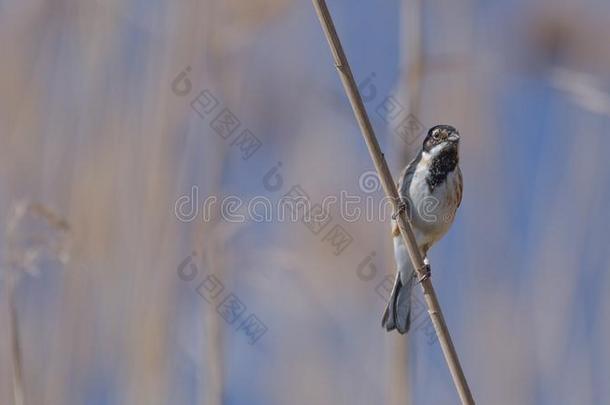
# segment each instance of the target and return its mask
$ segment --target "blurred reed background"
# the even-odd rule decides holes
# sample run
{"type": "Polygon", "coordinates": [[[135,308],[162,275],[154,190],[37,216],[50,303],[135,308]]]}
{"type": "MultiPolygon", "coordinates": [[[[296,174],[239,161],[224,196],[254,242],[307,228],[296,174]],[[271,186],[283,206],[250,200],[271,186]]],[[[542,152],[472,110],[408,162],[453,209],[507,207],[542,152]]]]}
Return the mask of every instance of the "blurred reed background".
{"type": "MultiPolygon", "coordinates": [[[[176,202],[197,187],[200,203],[208,196],[266,197],[275,202],[297,184],[314,202],[345,191],[380,202],[381,190],[362,188],[363,173],[373,170],[310,3],[284,0],[219,1],[0,0],[0,226],[3,231],[0,330],[0,404],[14,404],[13,370],[21,368],[25,405],[106,404],[450,404],[458,402],[438,344],[430,340],[423,315],[408,338],[386,334],[380,326],[383,278],[394,271],[388,223],[346,220],[335,206],[329,226],[316,235],[300,222],[227,222],[218,206],[187,221],[175,215],[176,202]],[[239,130],[226,140],[211,127],[212,119],[226,106],[240,122],[239,130]],[[248,128],[262,144],[248,159],[236,136],[248,128]],[[352,241],[339,253],[325,234],[339,224],[352,241]],[[234,321],[221,301],[229,296],[243,314],[234,321]],[[219,101],[213,114],[200,116],[191,103],[201,110],[204,102],[219,101]],[[258,330],[242,323],[250,313],[256,316],[258,330]],[[17,326],[20,358],[15,354],[12,324],[17,326]]],[[[452,231],[431,251],[434,281],[467,376],[479,404],[598,404],[610,402],[610,302],[609,219],[610,173],[607,156],[610,107],[610,3],[603,1],[385,1],[328,1],[357,80],[363,83],[367,107],[395,174],[411,158],[422,139],[397,136],[396,128],[410,111],[423,127],[450,122],[462,133],[461,164],[465,180],[464,199],[452,231]],[[398,118],[387,108],[389,95],[403,108],[398,118]]]]}

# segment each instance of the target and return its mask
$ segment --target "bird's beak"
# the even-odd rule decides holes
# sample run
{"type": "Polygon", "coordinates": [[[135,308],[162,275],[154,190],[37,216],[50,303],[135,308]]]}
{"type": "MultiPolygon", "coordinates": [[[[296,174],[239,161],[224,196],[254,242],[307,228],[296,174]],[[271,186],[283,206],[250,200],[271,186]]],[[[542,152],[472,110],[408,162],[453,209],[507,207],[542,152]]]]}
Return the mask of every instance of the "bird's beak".
{"type": "Polygon", "coordinates": [[[460,136],[458,132],[456,131],[454,132],[452,132],[447,139],[452,142],[458,142],[460,140],[460,136]]]}

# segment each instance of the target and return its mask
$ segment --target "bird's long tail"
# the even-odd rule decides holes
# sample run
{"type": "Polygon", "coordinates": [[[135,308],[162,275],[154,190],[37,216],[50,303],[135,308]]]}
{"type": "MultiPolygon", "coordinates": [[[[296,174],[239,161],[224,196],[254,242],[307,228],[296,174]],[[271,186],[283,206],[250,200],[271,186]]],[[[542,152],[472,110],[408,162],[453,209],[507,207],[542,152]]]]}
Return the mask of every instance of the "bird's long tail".
{"type": "Polygon", "coordinates": [[[390,298],[387,305],[382,318],[382,326],[388,331],[395,329],[397,329],[399,333],[404,334],[408,332],[411,321],[411,293],[414,283],[415,277],[411,276],[403,283],[399,272],[398,271],[396,277],[390,298]]]}

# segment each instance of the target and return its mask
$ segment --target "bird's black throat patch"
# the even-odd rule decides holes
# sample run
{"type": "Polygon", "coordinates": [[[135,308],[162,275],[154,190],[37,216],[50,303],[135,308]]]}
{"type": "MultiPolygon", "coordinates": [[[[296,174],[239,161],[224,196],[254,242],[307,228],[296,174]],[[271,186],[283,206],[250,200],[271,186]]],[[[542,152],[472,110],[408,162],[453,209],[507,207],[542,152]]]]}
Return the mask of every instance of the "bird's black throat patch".
{"type": "Polygon", "coordinates": [[[442,150],[432,161],[429,172],[426,178],[426,181],[431,192],[439,185],[446,181],[447,175],[455,169],[458,163],[458,155],[457,146],[452,145],[442,150]]]}

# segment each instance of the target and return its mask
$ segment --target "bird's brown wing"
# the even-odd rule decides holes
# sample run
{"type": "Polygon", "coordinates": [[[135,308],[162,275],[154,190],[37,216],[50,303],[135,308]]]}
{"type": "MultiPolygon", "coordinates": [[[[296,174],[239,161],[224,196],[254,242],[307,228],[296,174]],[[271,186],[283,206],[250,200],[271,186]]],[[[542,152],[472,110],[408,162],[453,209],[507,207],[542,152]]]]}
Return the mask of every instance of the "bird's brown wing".
{"type": "MultiPolygon", "coordinates": [[[[409,196],[409,190],[411,182],[417,166],[423,156],[421,150],[416,157],[405,167],[402,172],[397,185],[398,192],[400,196],[407,205],[406,210],[407,214],[411,212],[410,210],[411,208],[409,205],[410,201],[409,196]]],[[[392,237],[400,236],[400,231],[396,220],[392,221],[392,237]]]]}

